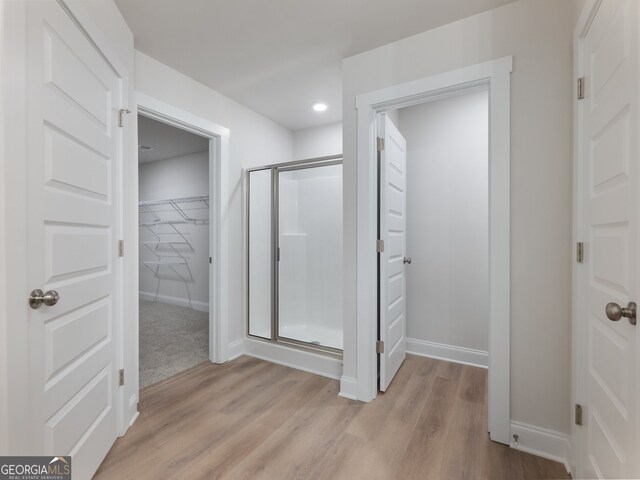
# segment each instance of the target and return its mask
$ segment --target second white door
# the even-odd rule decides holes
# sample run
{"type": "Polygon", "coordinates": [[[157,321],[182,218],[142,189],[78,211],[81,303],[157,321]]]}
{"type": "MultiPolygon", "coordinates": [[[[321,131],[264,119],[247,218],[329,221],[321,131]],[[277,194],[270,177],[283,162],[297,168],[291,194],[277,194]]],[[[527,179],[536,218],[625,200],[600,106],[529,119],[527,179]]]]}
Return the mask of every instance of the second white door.
{"type": "Polygon", "coordinates": [[[406,240],[406,141],[386,114],[382,114],[379,119],[379,233],[380,245],[378,278],[379,282],[379,339],[383,350],[379,356],[379,389],[385,392],[406,357],[406,277],[405,272],[406,240]]]}
{"type": "Polygon", "coordinates": [[[604,0],[598,4],[579,46],[585,83],[584,99],[579,101],[578,136],[581,140],[579,162],[582,173],[580,184],[582,192],[579,210],[580,236],[585,246],[584,264],[578,266],[577,317],[578,342],[576,400],[583,407],[582,425],[577,427],[577,478],[638,478],[640,474],[640,459],[638,443],[640,439],[639,348],[640,336],[633,320],[620,316],[631,302],[637,302],[639,297],[640,253],[638,239],[640,212],[638,190],[640,186],[639,109],[638,83],[639,79],[639,9],[637,0],[604,0]],[[605,307],[610,303],[619,305],[620,310],[605,307]]]}

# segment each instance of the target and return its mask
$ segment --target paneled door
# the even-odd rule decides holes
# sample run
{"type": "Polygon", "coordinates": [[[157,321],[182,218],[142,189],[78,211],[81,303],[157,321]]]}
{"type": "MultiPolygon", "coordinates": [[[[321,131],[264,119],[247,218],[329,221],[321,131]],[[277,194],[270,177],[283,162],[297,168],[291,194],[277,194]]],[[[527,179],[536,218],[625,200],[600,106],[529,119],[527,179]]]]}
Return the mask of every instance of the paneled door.
{"type": "Polygon", "coordinates": [[[386,114],[382,114],[378,121],[379,135],[379,238],[381,242],[379,246],[379,266],[378,270],[379,292],[379,338],[383,350],[379,355],[379,390],[385,392],[406,357],[406,277],[405,273],[406,235],[406,141],[386,114]]]}
{"type": "Polygon", "coordinates": [[[640,239],[638,235],[640,174],[638,141],[640,134],[638,118],[639,96],[639,4],[637,0],[603,0],[599,5],[579,46],[584,80],[584,99],[578,101],[579,166],[581,173],[579,211],[579,231],[584,244],[584,263],[578,267],[577,317],[578,343],[576,400],[582,405],[582,426],[577,426],[577,478],[640,478],[639,416],[639,370],[638,328],[634,324],[635,309],[632,302],[637,302],[639,297],[640,239]]]}
{"type": "Polygon", "coordinates": [[[121,318],[121,261],[118,257],[117,243],[121,232],[120,178],[122,169],[122,129],[118,128],[118,115],[126,85],[88,36],[58,1],[27,1],[27,155],[28,277],[31,293],[29,316],[29,406],[34,443],[31,453],[46,455],[72,455],[73,478],[86,479],[91,477],[115,440],[118,432],[119,382],[121,331],[115,320],[121,318]]]}

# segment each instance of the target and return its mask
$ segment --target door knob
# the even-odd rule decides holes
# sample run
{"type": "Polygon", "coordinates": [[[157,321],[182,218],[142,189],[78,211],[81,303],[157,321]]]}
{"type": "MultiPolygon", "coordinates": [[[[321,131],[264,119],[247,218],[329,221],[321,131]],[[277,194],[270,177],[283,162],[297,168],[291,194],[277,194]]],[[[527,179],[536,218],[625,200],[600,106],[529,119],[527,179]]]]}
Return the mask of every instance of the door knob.
{"type": "Polygon", "coordinates": [[[636,325],[636,302],[629,302],[626,308],[622,308],[619,304],[615,303],[608,303],[606,306],[605,311],[608,318],[612,321],[619,321],[623,317],[628,318],[631,325],[636,325]]]}
{"type": "Polygon", "coordinates": [[[412,260],[411,257],[404,257],[403,259],[403,263],[406,264],[411,264],[412,260]]]}
{"type": "Polygon", "coordinates": [[[43,291],[39,289],[34,289],[31,293],[29,297],[29,304],[32,309],[39,309],[43,304],[47,306],[52,306],[56,305],[59,299],[59,295],[56,291],[52,290],[43,293],[43,291]]]}

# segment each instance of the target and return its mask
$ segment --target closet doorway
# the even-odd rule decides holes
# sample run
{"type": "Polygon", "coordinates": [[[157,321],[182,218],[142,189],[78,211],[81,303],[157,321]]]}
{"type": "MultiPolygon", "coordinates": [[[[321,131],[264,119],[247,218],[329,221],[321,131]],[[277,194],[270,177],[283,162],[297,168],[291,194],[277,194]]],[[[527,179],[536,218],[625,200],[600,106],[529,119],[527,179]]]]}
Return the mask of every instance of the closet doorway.
{"type": "Polygon", "coordinates": [[[138,207],[139,243],[139,386],[144,388],[183,372],[209,359],[210,254],[209,139],[139,114],[138,119],[138,177],[139,199],[138,207]]]}

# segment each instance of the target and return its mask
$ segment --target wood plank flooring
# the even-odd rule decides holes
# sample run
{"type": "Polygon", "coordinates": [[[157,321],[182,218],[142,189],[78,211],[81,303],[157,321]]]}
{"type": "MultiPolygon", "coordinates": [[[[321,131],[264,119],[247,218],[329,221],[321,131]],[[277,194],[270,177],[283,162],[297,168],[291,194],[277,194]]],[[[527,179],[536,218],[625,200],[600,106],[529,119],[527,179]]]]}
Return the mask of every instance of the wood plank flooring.
{"type": "Polygon", "coordinates": [[[369,404],[338,398],[339,385],[336,381],[245,356],[223,365],[204,364],[175,379],[147,388],[141,392],[140,417],[126,435],[117,441],[96,474],[97,479],[350,479],[548,479],[571,478],[561,464],[520,452],[490,441],[487,434],[486,370],[409,355],[388,391],[369,404]]]}

